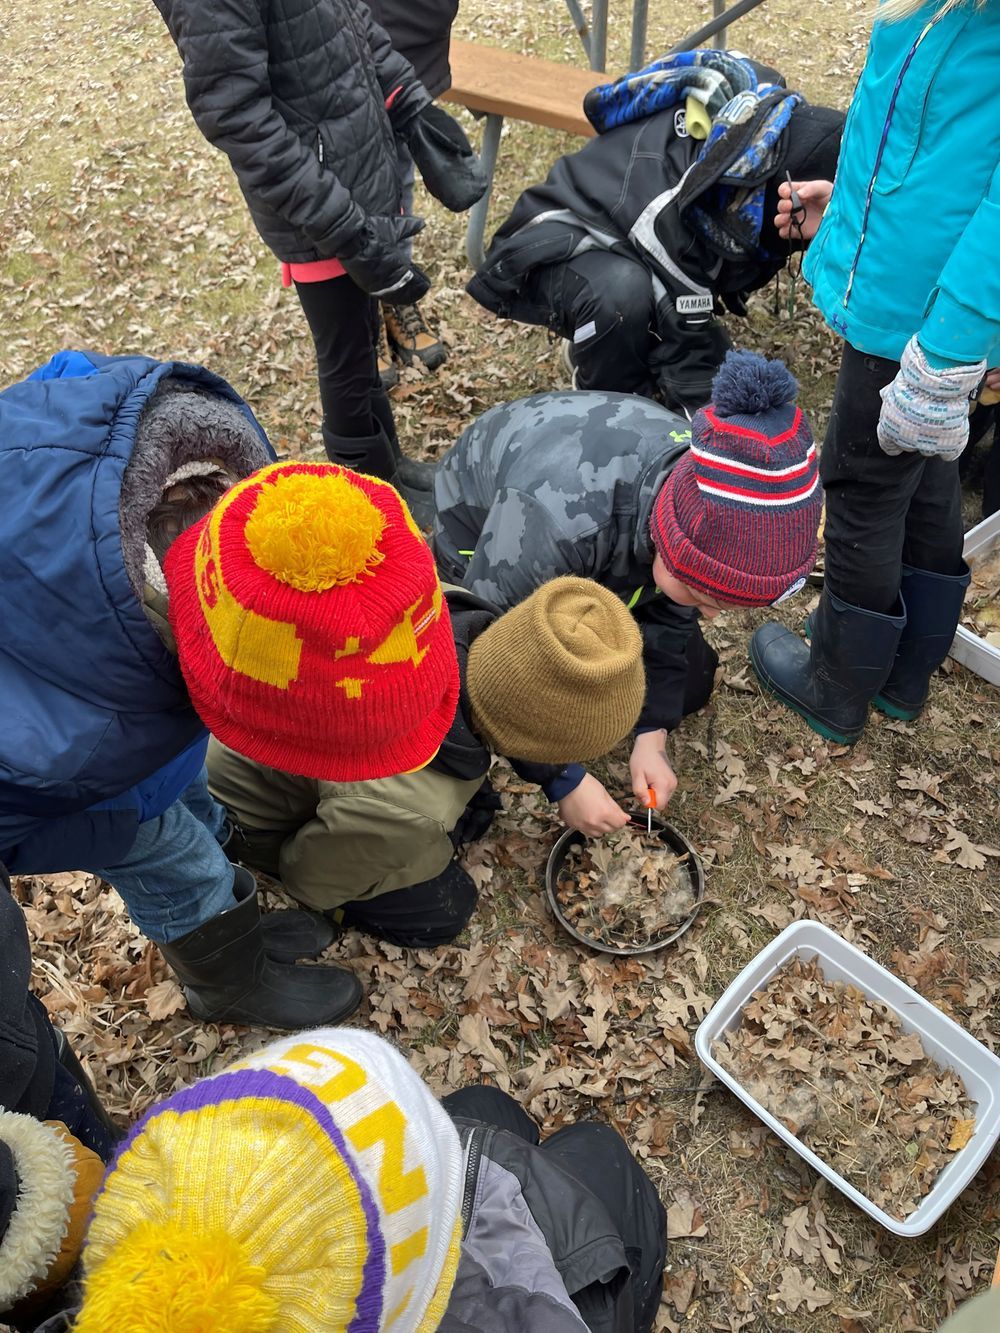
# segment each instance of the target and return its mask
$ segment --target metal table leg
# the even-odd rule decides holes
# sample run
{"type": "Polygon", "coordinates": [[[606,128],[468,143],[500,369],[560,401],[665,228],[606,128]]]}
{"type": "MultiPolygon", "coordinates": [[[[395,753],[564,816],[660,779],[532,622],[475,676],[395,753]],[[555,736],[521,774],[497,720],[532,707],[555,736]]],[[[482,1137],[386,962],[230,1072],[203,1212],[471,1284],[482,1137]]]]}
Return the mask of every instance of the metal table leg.
{"type": "Polygon", "coordinates": [[[591,69],[601,72],[606,71],[607,50],[608,0],[593,0],[593,19],[589,53],[591,69]]]}
{"type": "Polygon", "coordinates": [[[473,269],[478,269],[485,260],[484,240],[500,143],[501,133],[504,117],[498,114],[486,114],[480,151],[480,158],[488,182],[486,192],[470,211],[467,227],[466,250],[469,261],[473,269]]]}
{"type": "Polygon", "coordinates": [[[589,60],[591,48],[590,30],[584,13],[578,0],[564,0],[571,17],[575,29],[580,39],[586,54],[589,60]]]}
{"type": "MultiPolygon", "coordinates": [[[[644,67],[647,29],[648,0],[634,0],[633,6],[632,29],[629,70],[633,72],[644,67]]],[[[716,5],[722,0],[715,0],[716,5]]]]}
{"type": "Polygon", "coordinates": [[[666,54],[671,55],[679,52],[692,50],[726,30],[729,24],[762,4],[765,0],[738,0],[732,7],[719,13],[711,21],[670,48],[666,54]]]}
{"type": "MultiPolygon", "coordinates": [[[[718,32],[713,40],[713,45],[724,50],[727,44],[727,28],[722,28],[718,32]]],[[[713,16],[718,17],[724,14],[726,5],[726,0],[713,0],[713,16]]]]}

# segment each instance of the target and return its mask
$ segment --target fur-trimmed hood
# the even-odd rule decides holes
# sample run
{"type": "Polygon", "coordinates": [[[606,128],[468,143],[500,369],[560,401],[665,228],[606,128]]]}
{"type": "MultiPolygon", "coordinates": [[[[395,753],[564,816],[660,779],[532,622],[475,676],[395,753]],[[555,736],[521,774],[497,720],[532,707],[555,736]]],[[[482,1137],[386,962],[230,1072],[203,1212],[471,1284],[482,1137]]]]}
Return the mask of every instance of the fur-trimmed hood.
{"type": "MultiPolygon", "coordinates": [[[[5,701],[5,724],[0,733],[0,856],[18,871],[27,868],[13,853],[35,824],[86,810],[121,794],[163,768],[205,732],[192,707],[176,661],[146,613],[142,601],[146,518],[171,470],[199,451],[227,458],[243,476],[274,456],[249,407],[224,380],[195,365],[64,351],[26,380],[0,393],[0,482],[6,503],[0,525],[0,695],[5,701]]],[[[74,856],[68,866],[112,864],[78,831],[58,856],[74,856]]]]}

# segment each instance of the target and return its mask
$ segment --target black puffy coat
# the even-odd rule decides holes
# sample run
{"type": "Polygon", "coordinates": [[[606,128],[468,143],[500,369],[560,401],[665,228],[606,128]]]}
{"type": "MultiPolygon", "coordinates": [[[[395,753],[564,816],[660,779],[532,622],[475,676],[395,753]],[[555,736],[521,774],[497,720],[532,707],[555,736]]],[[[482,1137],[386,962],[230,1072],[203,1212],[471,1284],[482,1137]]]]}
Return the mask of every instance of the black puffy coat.
{"type": "MultiPolygon", "coordinates": [[[[833,178],[844,119],[842,112],[804,103],[795,109],[767,174],[764,217],[759,244],[740,259],[725,256],[691,221],[687,193],[703,144],[688,136],[682,117],[674,108],[619,125],[589,141],[579,151],[556,160],[545,182],[527,188],[494,236],[483,263],[466,287],[477,302],[498,316],[549,326],[566,337],[557,312],[537,303],[530,280],[535,269],[564,264],[585,248],[610,249],[647,268],[656,307],[654,322],[656,372],[667,401],[694,409],[708,401],[712,380],[729,344],[721,323],[715,317],[719,301],[735,313],[745,313],[745,298],[770,280],[788,262],[790,249],[773,228],[778,186],[787,168],[795,179],[833,178]]],[[[740,127],[747,138],[784,94],[772,93],[740,127]]],[[[717,210],[714,193],[702,178],[697,204],[710,214],[717,210]]],[[[720,178],[729,164],[718,157],[713,168],[720,178]]]]}
{"type": "Polygon", "coordinates": [[[412,64],[419,78],[431,96],[437,97],[451,86],[449,55],[451,28],[458,11],[458,0],[371,0],[370,7],[375,18],[388,32],[394,48],[412,64]]]}
{"type": "Polygon", "coordinates": [[[345,252],[369,215],[393,215],[399,212],[400,198],[394,126],[402,126],[431,99],[408,62],[392,48],[389,37],[360,0],[230,0],[223,8],[194,0],[154,0],[182,56],[187,100],[197,124],[209,142],[228,155],[258,231],[280,260],[301,264],[345,252]]]}
{"type": "Polygon", "coordinates": [[[49,1108],[55,1079],[56,1054],[51,1027],[45,1008],[29,989],[31,966],[30,946],[22,909],[12,897],[6,868],[0,864],[0,1015],[0,1108],[44,1119],[49,1108]]]}

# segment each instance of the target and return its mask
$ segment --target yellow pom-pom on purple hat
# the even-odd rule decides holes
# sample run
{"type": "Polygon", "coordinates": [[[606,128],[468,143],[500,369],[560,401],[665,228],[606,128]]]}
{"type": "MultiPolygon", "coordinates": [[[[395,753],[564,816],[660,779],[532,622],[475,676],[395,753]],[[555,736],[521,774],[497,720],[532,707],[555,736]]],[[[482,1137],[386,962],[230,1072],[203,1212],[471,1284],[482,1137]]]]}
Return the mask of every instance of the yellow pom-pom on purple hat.
{"type": "Polygon", "coordinates": [[[74,1333],[304,1333],[335,1329],[365,1333],[432,1333],[444,1315],[457,1268],[461,1233],[462,1153],[458,1135],[447,1114],[400,1054],[379,1037],[351,1029],[322,1029],[281,1039],[232,1068],[176,1094],[147,1114],[121,1147],[98,1197],[84,1255],[84,1303],[74,1333]]]}

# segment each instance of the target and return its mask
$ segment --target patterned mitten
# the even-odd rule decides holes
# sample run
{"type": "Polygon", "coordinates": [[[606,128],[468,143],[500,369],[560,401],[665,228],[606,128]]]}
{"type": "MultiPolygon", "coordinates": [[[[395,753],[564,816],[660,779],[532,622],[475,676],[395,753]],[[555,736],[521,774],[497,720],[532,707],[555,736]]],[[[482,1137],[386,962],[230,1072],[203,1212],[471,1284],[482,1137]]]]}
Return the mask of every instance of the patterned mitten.
{"type": "Polygon", "coordinates": [[[927,457],[936,457],[948,462],[957,460],[966,446],[969,430],[969,403],[986,370],[985,359],[976,364],[939,370],[931,366],[914,335],[905,346],[898,373],[891,384],[881,390],[883,403],[877,429],[879,445],[887,455],[895,456],[903,452],[917,452],[927,457]]]}

